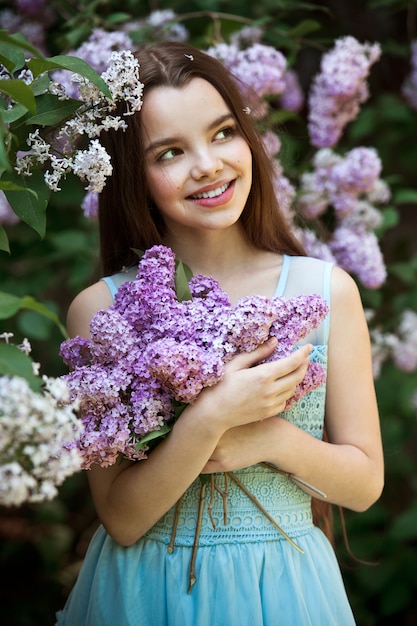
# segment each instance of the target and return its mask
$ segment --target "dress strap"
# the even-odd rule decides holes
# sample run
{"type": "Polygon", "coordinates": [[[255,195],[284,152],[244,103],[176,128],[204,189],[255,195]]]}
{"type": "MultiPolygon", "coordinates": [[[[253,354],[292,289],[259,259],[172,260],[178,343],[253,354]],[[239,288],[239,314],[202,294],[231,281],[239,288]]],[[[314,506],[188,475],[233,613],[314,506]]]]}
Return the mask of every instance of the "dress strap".
{"type": "Polygon", "coordinates": [[[114,300],[116,294],[120,286],[125,282],[134,280],[136,276],[137,272],[137,265],[112,275],[103,277],[99,279],[106,283],[114,300]]]}

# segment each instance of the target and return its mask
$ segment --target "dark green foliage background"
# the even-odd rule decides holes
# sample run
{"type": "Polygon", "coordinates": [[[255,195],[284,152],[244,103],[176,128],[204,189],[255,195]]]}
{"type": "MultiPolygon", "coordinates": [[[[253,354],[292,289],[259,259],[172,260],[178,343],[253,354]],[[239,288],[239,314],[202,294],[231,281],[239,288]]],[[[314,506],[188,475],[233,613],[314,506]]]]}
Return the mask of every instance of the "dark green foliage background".
{"type": "MultiPolygon", "coordinates": [[[[155,2],[104,0],[89,1],[53,0],[49,3],[59,17],[48,35],[49,55],[68,51],[85,39],[93,26],[116,25],[128,16],[145,17],[153,10],[170,8],[183,18],[193,42],[204,47],[220,32],[224,37],[247,21],[256,20],[266,24],[266,42],[280,48],[297,70],[306,90],[318,68],[321,54],[332,46],[335,38],[349,34],[362,41],[380,41],[383,57],[372,69],[370,83],[371,97],[356,120],[347,129],[339,147],[344,150],[360,145],[375,146],[383,162],[383,178],[390,184],[393,194],[391,206],[385,213],[385,223],[380,242],[390,271],[384,288],[374,292],[362,289],[364,303],[377,309],[379,320],[387,330],[394,330],[399,315],[406,307],[417,311],[417,113],[405,103],[399,90],[409,70],[410,42],[417,37],[417,2],[394,0],[339,0],[324,2],[298,2],[290,0],[210,0],[155,2]],[[212,11],[230,14],[213,19],[212,11]]],[[[363,514],[344,511],[350,544],[355,556],[373,564],[363,564],[352,559],[345,549],[336,510],[337,552],[359,626],[417,625],[417,414],[410,406],[411,395],[417,391],[417,373],[404,374],[388,362],[376,382],[381,418],[386,464],[386,486],[380,501],[363,514]]],[[[84,473],[69,478],[60,490],[60,497],[49,503],[0,510],[0,566],[3,582],[0,588],[1,623],[5,626],[52,626],[55,611],[62,606],[73,583],[90,538],[97,524],[84,473]]],[[[85,219],[79,208],[84,192],[77,180],[67,180],[62,193],[53,195],[48,210],[47,233],[43,241],[25,224],[7,228],[12,254],[0,253],[0,290],[22,296],[31,295],[50,306],[64,321],[66,309],[74,295],[97,277],[97,226],[85,219]]],[[[13,331],[18,340],[26,336],[32,342],[34,359],[42,364],[42,373],[58,375],[65,371],[57,353],[62,337],[52,322],[32,312],[23,311],[11,319],[0,320],[0,331],[13,331]]],[[[309,161],[310,155],[304,112],[282,123],[286,174],[295,177],[309,161]]]]}

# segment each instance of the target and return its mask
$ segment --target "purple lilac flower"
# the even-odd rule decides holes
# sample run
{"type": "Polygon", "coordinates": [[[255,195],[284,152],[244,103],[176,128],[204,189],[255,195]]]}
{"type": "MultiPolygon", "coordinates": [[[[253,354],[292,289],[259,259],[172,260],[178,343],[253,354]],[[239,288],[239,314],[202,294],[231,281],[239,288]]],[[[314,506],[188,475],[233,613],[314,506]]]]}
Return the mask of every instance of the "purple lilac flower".
{"type": "Polygon", "coordinates": [[[294,70],[288,69],[284,75],[284,90],[279,99],[280,104],[282,108],[290,111],[297,112],[301,111],[304,105],[304,94],[298,78],[298,76],[294,70]]]}
{"type": "Polygon", "coordinates": [[[294,232],[295,235],[300,242],[307,254],[309,256],[329,262],[335,262],[335,258],[329,247],[328,243],[319,238],[314,231],[307,229],[296,228],[294,232]]]}
{"type": "Polygon", "coordinates": [[[87,219],[92,220],[97,219],[98,213],[98,193],[91,192],[87,192],[82,201],[81,206],[84,215],[87,219]]]}
{"type": "Polygon", "coordinates": [[[46,0],[15,0],[16,7],[20,13],[30,16],[38,16],[43,12],[45,8],[46,0]]]}
{"type": "MultiPolygon", "coordinates": [[[[328,312],[328,304],[319,296],[301,296],[288,300],[284,298],[267,299],[257,296],[242,299],[233,307],[215,279],[201,275],[194,276],[189,283],[192,299],[178,301],[175,289],[175,254],[165,246],[155,246],[146,252],[139,263],[136,280],[125,282],[119,289],[112,306],[95,314],[90,323],[91,339],[76,337],[63,342],[60,354],[73,371],[64,376],[73,398],[79,401],[84,433],[77,445],[83,455],[85,469],[96,463],[103,466],[114,464],[119,454],[136,461],[146,457],[147,448],[142,442],[144,436],[172,423],[175,418],[175,402],[182,404],[192,403],[204,388],[216,384],[224,375],[224,366],[234,354],[255,349],[271,335],[278,337],[279,346],[270,360],[290,354],[298,341],[318,325],[328,312]]],[[[307,370],[306,378],[296,392],[297,399],[325,381],[324,369],[315,365],[307,370]]]]}
{"type": "Polygon", "coordinates": [[[372,194],[381,181],[379,177],[381,172],[382,166],[379,156],[374,148],[358,147],[346,153],[344,157],[336,154],[330,149],[323,149],[318,151],[313,160],[314,171],[302,174],[298,203],[300,209],[304,217],[308,219],[313,219],[324,213],[328,206],[332,205],[340,219],[354,210],[360,198],[372,194]]]}
{"type": "Polygon", "coordinates": [[[334,146],[339,140],[346,125],[356,117],[362,105],[369,97],[367,81],[371,65],[379,59],[381,52],[379,44],[360,43],[353,37],[347,36],[337,39],[334,48],[322,57],[320,71],[316,76],[313,81],[309,97],[309,132],[312,145],[318,147],[327,147],[334,146]]]}
{"type": "Polygon", "coordinates": [[[266,111],[261,102],[265,96],[282,94],[285,88],[286,59],[283,54],[271,46],[255,43],[241,51],[236,44],[227,45],[222,43],[205,50],[208,54],[222,61],[236,78],[250,105],[253,109],[252,113],[258,117],[262,117],[266,111]]]}
{"type": "Polygon", "coordinates": [[[371,289],[377,289],[384,283],[387,274],[384,260],[380,249],[378,240],[374,233],[362,228],[352,229],[346,226],[340,225],[335,230],[329,244],[330,249],[336,259],[338,264],[349,273],[356,274],[362,283],[367,287],[371,289]]]}
{"type": "Polygon", "coordinates": [[[8,201],[3,191],[0,191],[0,224],[8,225],[12,225],[17,223],[21,220],[13,210],[8,201]]]}
{"type": "Polygon", "coordinates": [[[411,67],[410,71],[403,84],[402,88],[402,92],[405,98],[409,104],[412,108],[417,109],[417,41],[413,41],[411,45],[411,57],[410,61],[411,67]]]}

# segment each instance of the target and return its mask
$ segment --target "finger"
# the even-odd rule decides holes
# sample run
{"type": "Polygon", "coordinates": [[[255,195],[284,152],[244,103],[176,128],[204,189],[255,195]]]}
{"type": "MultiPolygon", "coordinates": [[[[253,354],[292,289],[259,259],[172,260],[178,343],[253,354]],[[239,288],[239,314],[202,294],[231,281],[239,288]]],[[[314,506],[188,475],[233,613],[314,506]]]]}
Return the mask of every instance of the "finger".
{"type": "Polygon", "coordinates": [[[247,353],[242,353],[234,357],[229,364],[229,369],[233,369],[235,370],[249,368],[270,356],[274,351],[278,343],[276,337],[272,337],[252,351],[247,353]]]}

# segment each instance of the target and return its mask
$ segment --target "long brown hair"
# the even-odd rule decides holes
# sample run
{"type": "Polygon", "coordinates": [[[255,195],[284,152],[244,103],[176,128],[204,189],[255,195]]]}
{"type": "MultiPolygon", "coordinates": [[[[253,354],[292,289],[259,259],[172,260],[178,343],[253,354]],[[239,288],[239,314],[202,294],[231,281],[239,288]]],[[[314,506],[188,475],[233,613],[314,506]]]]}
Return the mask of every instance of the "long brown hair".
{"type": "MultiPolygon", "coordinates": [[[[180,88],[186,85],[195,77],[203,78],[212,84],[225,101],[236,121],[238,129],[249,145],[252,155],[252,185],[246,205],[240,219],[246,234],[250,241],[259,248],[292,255],[305,254],[301,246],[290,230],[280,210],[273,184],[272,163],[266,152],[252,117],[245,112],[246,106],[237,83],[222,62],[195,48],[179,42],[166,42],[145,48],[136,54],[140,64],[140,79],[144,85],[144,97],[154,87],[166,86],[180,88]]],[[[146,249],[163,241],[164,224],[150,196],[146,179],[141,128],[141,113],[124,117],[128,126],[125,131],[111,131],[102,133],[101,140],[111,156],[113,172],[99,198],[99,218],[102,271],[106,274],[117,272],[125,265],[132,265],[138,261],[132,248],[146,249]]]]}

